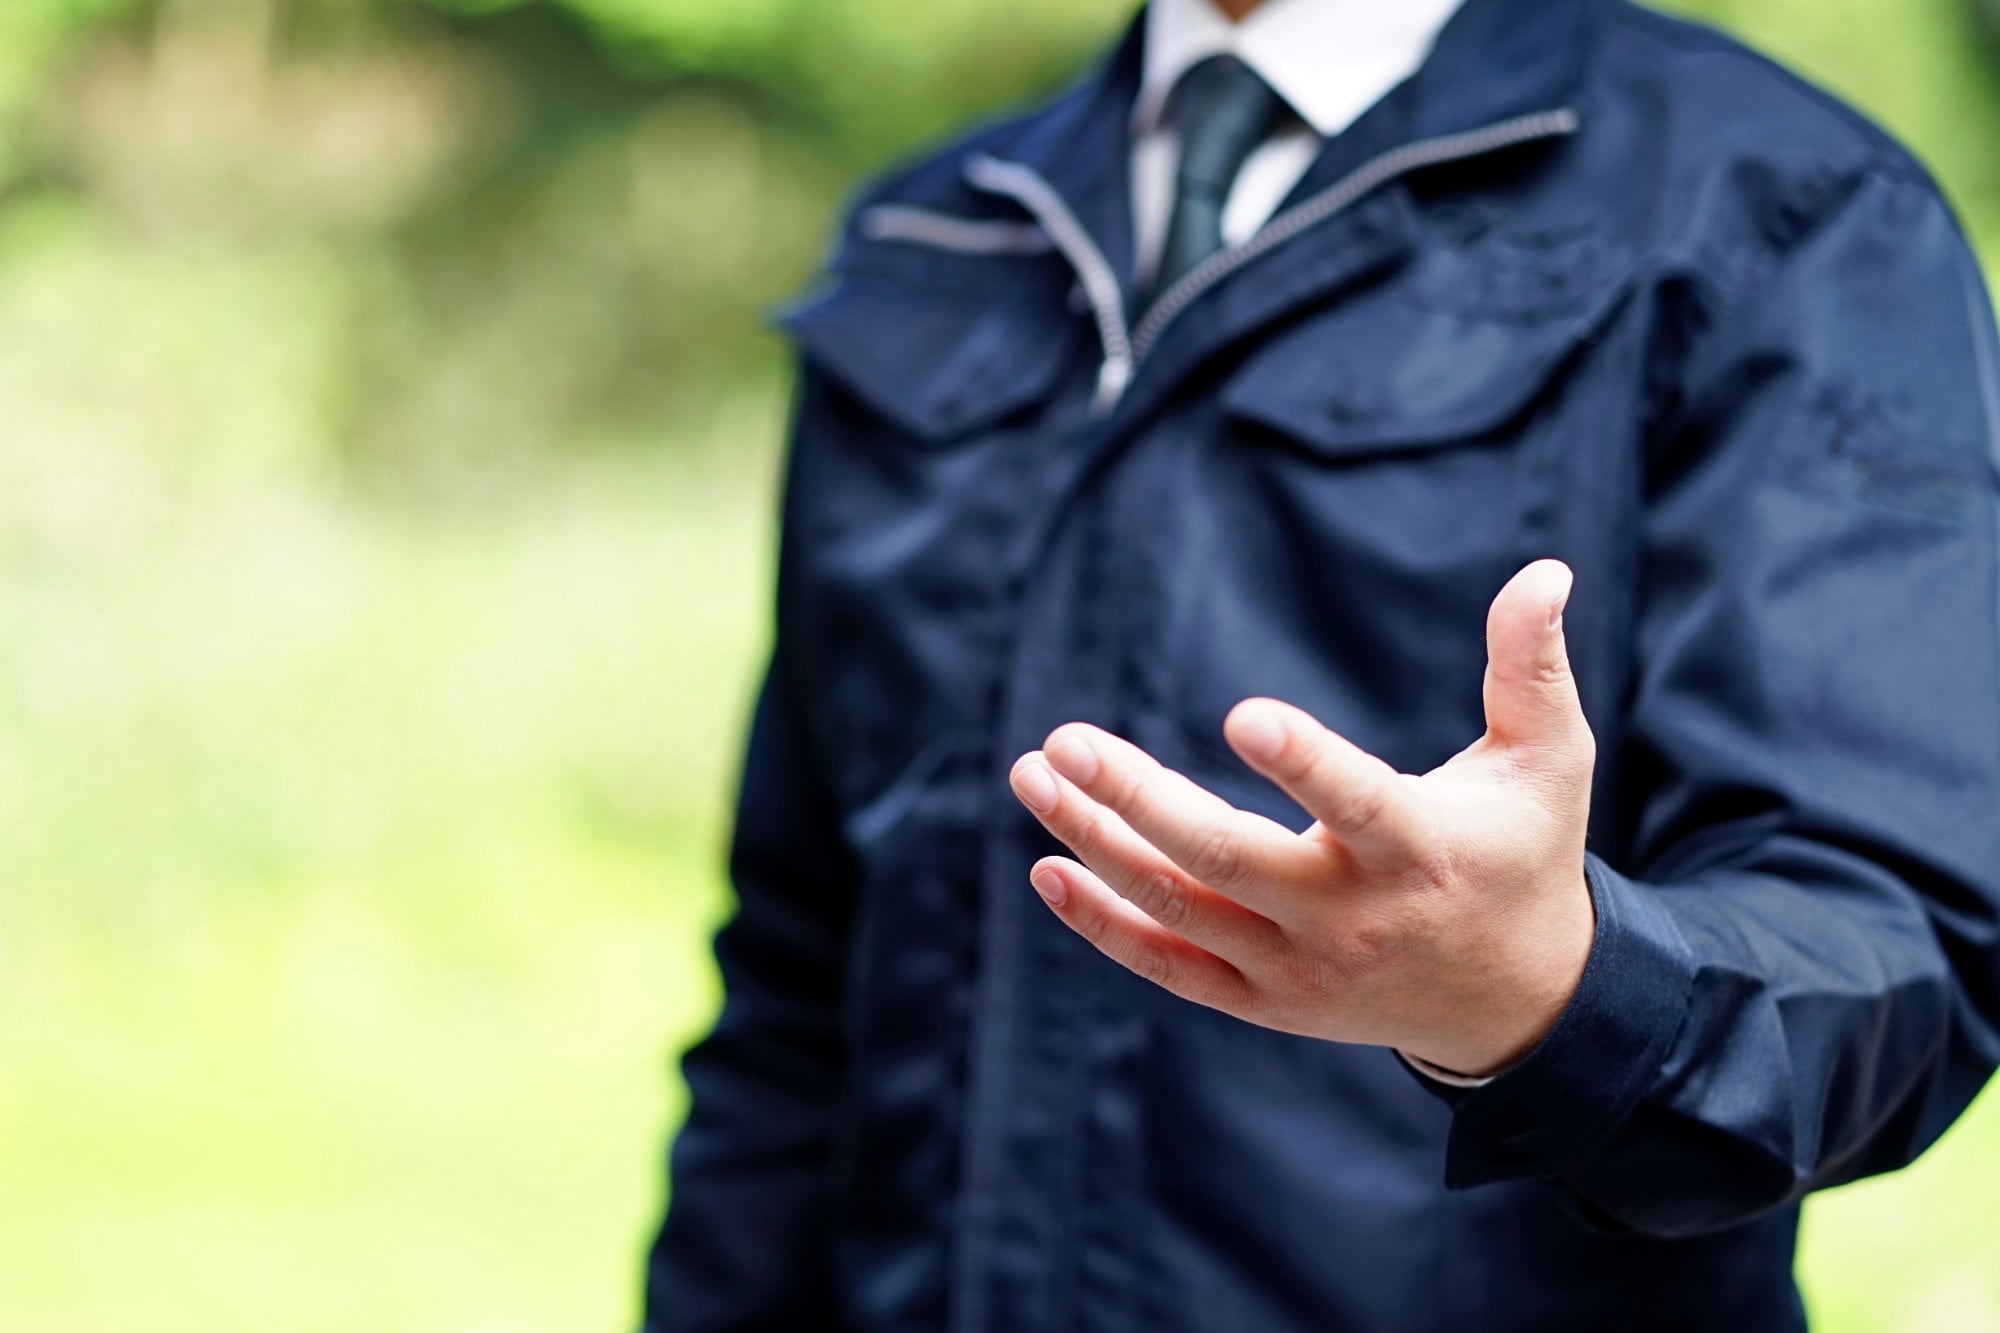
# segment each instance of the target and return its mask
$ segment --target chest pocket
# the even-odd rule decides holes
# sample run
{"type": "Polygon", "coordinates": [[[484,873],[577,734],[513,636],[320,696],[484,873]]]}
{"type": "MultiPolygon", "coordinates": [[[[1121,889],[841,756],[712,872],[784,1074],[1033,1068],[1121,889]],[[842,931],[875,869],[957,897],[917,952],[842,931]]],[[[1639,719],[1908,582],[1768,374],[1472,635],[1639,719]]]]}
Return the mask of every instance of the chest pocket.
{"type": "Polygon", "coordinates": [[[806,373],[789,490],[787,571],[792,583],[781,630],[821,672],[814,691],[813,718],[853,828],[893,825],[944,744],[979,716],[1000,658],[995,606],[1005,598],[1049,425],[1049,409],[1072,378],[1081,393],[1088,369],[1076,359],[1079,317],[1067,307],[1068,273],[1059,257],[1022,246],[1000,253],[962,252],[896,237],[851,239],[826,286],[782,315],[780,324],[798,346],[806,373]]]}
{"type": "Polygon", "coordinates": [[[1503,237],[1431,254],[1406,278],[1361,301],[1295,325],[1256,353],[1223,389],[1223,411],[1238,421],[1260,424],[1332,459],[1490,440],[1524,413],[1614,308],[1623,292],[1620,257],[1587,230],[1576,229],[1564,235],[1503,237]]]}
{"type": "Polygon", "coordinates": [[[1307,316],[1251,352],[1221,387],[1216,435],[1190,462],[1194,474],[1180,522],[1187,567],[1177,572],[1165,656],[1176,675],[1176,710],[1195,764],[1228,795],[1256,801],[1256,781],[1220,743],[1221,719],[1237,700],[1259,693],[1289,699],[1402,768],[1423,772],[1478,735],[1485,611],[1504,579],[1538,551],[1550,506],[1560,502],[1559,452],[1588,445],[1596,392],[1577,393],[1590,339],[1619,302],[1622,286],[1608,271],[1588,283],[1558,259],[1551,262],[1570,289],[1518,274],[1497,284],[1473,256],[1452,253],[1341,307],[1307,316]]]}

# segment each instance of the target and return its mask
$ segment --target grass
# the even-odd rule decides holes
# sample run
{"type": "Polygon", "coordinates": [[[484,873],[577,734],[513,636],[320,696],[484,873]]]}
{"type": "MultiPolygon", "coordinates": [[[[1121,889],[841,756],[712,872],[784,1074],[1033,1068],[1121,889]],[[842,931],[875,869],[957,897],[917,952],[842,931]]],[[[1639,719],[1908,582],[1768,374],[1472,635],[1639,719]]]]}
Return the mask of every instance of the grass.
{"type": "Polygon", "coordinates": [[[13,562],[0,593],[0,884],[0,1329],[582,1329],[629,1325],[640,1249],[661,1197],[657,1161],[679,1100],[668,1057],[704,1023],[715,998],[704,942],[724,904],[715,866],[737,731],[761,634],[767,525],[756,482],[727,486],[654,468],[583,471],[504,513],[406,515],[325,497],[256,497],[139,534],[143,549],[41,551],[13,562]]]}
{"type": "MultiPolygon", "coordinates": [[[[278,253],[238,282],[204,255],[119,258],[58,218],[17,218],[0,235],[0,779],[0,1330],[604,1330],[631,1326],[642,1250],[661,1203],[660,1153],[682,1107],[670,1057],[707,1022],[716,999],[706,940],[727,902],[718,874],[728,791],[766,624],[773,411],[763,399],[712,424],[686,462],[585,457],[495,482],[482,500],[397,506],[327,480],[324,370],[341,321],[314,252],[278,253]]],[[[2000,1331],[2000,1280],[1985,1212],[2000,1188],[2000,1098],[1991,1095],[1912,1172],[1833,1193],[1809,1207],[1802,1271],[1823,1333],[2000,1331]]]]}
{"type": "MultiPolygon", "coordinates": [[[[704,1024],[715,999],[705,940],[725,901],[715,871],[737,736],[762,633],[768,526],[762,474],[699,477],[669,467],[590,468],[554,480],[529,504],[418,516],[324,494],[235,501],[137,534],[144,552],[87,550],[14,559],[4,583],[0,883],[0,1329],[607,1329],[630,1325],[640,1251],[660,1201],[657,1160],[680,1099],[667,1057],[704,1024]]],[[[1812,1206],[1804,1268],[1823,1330],[2000,1330],[2000,1293],[1983,1214],[2000,1181],[2000,1104],[1990,1097],[1924,1164],[1899,1177],[1838,1192],[1812,1206]]]]}

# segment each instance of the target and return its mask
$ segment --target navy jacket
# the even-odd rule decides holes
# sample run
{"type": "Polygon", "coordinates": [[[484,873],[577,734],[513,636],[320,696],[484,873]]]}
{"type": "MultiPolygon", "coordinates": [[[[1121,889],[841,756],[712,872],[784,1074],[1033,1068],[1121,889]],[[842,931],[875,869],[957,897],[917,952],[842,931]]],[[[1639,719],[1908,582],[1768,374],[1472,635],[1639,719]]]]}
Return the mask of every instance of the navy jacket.
{"type": "Polygon", "coordinates": [[[1791,1251],[1805,1193],[1908,1163],[1955,1118],[2000,1058],[2000,460],[2000,361],[1980,274],[1936,187],[1902,149],[1843,107],[1723,38],[1613,0],[1468,0],[1422,69],[1334,141],[1256,241],[1203,265],[1142,311],[1132,292],[1126,131],[1140,53],[1134,36],[1068,95],[893,174],[860,197],[819,287],[784,317],[802,359],[787,483],[774,654],[752,728],[732,864],[742,909],[717,942],[728,997],[715,1031],[685,1061],[693,1108],[672,1155],[672,1204],[649,1266],[648,1321],[660,1333],[850,1329],[878,1333],[1141,1333],[1800,1328],[1791,1251]],[[1599,924],[1582,986],[1550,1035],[1512,1072],[1464,1094],[1426,1083],[1388,1051],[1279,1035],[1177,1000],[1104,960],[1036,900],[1025,872],[1054,846],[1007,789],[1009,762],[1070,718],[1108,726],[1240,805],[1304,828],[1307,818],[1226,749],[1220,719],[1243,696],[1281,696],[1408,772],[1432,767],[1480,735],[1485,607],[1513,570],[1542,555],[1574,566],[1566,636],[1599,753],[1586,872],[1599,924]]]}

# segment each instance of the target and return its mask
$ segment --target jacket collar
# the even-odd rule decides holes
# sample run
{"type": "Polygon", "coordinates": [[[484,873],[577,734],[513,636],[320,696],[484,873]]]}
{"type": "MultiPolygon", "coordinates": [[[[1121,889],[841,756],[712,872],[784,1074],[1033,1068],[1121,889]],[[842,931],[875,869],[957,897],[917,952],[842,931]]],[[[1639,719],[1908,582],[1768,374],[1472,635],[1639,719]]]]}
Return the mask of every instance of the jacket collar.
{"type": "Polygon", "coordinates": [[[1011,137],[991,144],[989,155],[1026,167],[1045,180],[1066,203],[1101,250],[1129,293],[1133,258],[1129,139],[1131,115],[1141,86],[1145,17],[1143,9],[1129,24],[1109,55],[1050,107],[1019,124],[1011,137]]]}
{"type": "Polygon", "coordinates": [[[1399,91],[1405,101],[1410,137],[1425,138],[1468,130],[1514,117],[1571,105],[1582,79],[1587,25],[1596,0],[1467,0],[1440,34],[1430,57],[1399,91]]]}
{"type": "MultiPolygon", "coordinates": [[[[1473,129],[1521,115],[1568,106],[1582,79],[1586,24],[1598,0],[1467,0],[1446,24],[1424,64],[1343,133],[1330,140],[1295,192],[1294,200],[1316,191],[1369,157],[1403,143],[1473,129]]],[[[1048,109],[1018,125],[1011,135],[990,145],[990,154],[1032,169],[1062,196],[1130,291],[1132,261],[1128,131],[1142,79],[1145,13],[1139,12],[1105,61],[1048,109]]]]}

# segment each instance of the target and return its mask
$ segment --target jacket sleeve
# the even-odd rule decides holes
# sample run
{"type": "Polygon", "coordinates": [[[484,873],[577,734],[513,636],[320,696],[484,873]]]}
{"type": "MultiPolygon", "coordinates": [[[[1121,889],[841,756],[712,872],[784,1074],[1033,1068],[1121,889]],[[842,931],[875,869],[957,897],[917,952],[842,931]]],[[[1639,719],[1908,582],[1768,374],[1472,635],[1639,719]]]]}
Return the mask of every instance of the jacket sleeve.
{"type": "Polygon", "coordinates": [[[1624,797],[1592,817],[1621,827],[1619,863],[1586,855],[1599,929],[1579,990],[1549,1036],[1517,1067],[1455,1100],[1446,1179],[1455,1188],[1508,1179],[1552,1178],[1573,1191],[1597,1225],[1671,1237],[1729,1227],[1821,1188],[1908,1164],[1954,1120],[2000,1059],[2000,566],[1996,566],[1996,427],[2000,427],[2000,363],[1984,287],[1955,223],[1929,183],[1900,167],[1872,169],[1713,320],[1673,378],[1671,421],[1653,440],[1637,594],[1637,669],[1617,716],[1624,797]]]}
{"type": "MultiPolygon", "coordinates": [[[[828,1310],[825,1208],[832,1125],[844,1060],[840,1015],[855,875],[830,799],[809,752],[800,703],[810,673],[790,659],[794,648],[786,631],[787,554],[780,551],[778,637],[757,702],[741,777],[729,865],[740,904],[715,945],[725,995],[714,1031],[684,1057],[691,1110],[671,1153],[669,1208],[648,1262],[645,1300],[647,1333],[777,1333],[824,1326],[828,1310]]],[[[788,512],[784,545],[789,546],[794,525],[788,512]]]]}

